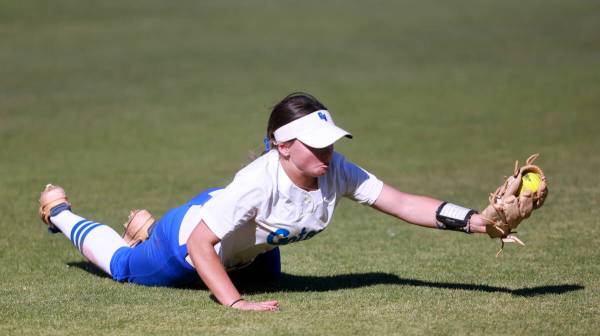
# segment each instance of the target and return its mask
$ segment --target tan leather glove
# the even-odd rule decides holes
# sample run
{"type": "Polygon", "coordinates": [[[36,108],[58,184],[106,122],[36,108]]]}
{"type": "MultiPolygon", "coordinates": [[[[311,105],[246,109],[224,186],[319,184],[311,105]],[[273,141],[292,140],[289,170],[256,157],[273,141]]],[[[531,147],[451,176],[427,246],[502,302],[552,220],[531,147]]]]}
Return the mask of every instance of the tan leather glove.
{"type": "Polygon", "coordinates": [[[505,242],[513,242],[524,245],[522,241],[511,233],[515,230],[522,220],[529,217],[534,209],[540,208],[543,204],[548,194],[547,180],[541,168],[532,163],[538,158],[539,154],[533,154],[526,161],[526,165],[520,168],[516,160],[513,175],[508,177],[502,185],[500,185],[494,193],[490,194],[489,204],[481,213],[484,218],[488,223],[486,226],[486,231],[491,238],[500,238],[502,242],[502,247],[497,255],[501,254],[505,242]],[[541,180],[537,189],[534,191],[524,189],[520,192],[523,176],[529,172],[541,175],[541,180]]]}

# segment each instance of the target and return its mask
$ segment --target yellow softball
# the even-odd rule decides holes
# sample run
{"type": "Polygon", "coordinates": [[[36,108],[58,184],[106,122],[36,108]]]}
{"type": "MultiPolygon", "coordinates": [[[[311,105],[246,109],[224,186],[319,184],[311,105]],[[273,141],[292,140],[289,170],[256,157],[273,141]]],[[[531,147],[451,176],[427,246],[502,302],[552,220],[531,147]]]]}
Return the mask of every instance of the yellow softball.
{"type": "Polygon", "coordinates": [[[519,194],[524,190],[528,190],[532,192],[533,192],[537,191],[540,185],[541,181],[541,175],[536,173],[530,172],[522,176],[522,181],[521,185],[519,189],[519,194]]]}

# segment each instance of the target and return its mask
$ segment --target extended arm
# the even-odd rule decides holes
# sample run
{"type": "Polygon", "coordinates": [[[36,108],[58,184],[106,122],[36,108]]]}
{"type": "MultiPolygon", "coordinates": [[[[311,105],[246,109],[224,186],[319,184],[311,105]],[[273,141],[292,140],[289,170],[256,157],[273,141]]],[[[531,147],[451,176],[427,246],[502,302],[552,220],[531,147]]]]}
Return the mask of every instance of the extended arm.
{"type": "Polygon", "coordinates": [[[215,251],[214,246],[221,241],[202,220],[191,234],[187,242],[188,252],[199,275],[205,284],[221,304],[235,308],[245,310],[272,311],[278,309],[278,302],[274,301],[254,302],[243,300],[228,275],[219,257],[215,251]]]}
{"type": "MultiPolygon", "coordinates": [[[[410,223],[426,227],[437,228],[436,221],[436,211],[442,202],[438,200],[429,197],[410,194],[399,191],[388,185],[384,184],[383,188],[379,196],[373,205],[374,208],[382,212],[393,216],[410,223]]],[[[474,214],[470,219],[470,226],[471,232],[478,233],[485,233],[485,222],[479,214],[474,214]]]]}

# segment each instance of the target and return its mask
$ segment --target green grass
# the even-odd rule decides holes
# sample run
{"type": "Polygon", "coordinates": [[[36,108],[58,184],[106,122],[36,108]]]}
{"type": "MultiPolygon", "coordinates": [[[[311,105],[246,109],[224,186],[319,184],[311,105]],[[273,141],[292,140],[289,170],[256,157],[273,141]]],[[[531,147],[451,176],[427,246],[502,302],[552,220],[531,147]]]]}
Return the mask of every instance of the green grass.
{"type": "Polygon", "coordinates": [[[555,334],[597,334],[600,309],[600,220],[600,3],[591,1],[375,1],[370,3],[337,1],[226,1],[217,3],[142,1],[94,2],[70,1],[0,1],[0,280],[0,334],[205,334],[216,335],[555,334]],[[512,161],[538,151],[550,181],[550,195],[545,206],[524,223],[518,232],[528,247],[508,246],[502,258],[493,257],[500,244],[487,238],[416,228],[347,201],[342,202],[330,227],[315,239],[282,248],[284,279],[277,288],[248,291],[249,299],[279,299],[282,311],[272,314],[238,312],[215,304],[203,289],[148,288],[117,283],[94,272],[64,237],[47,235],[36,215],[38,193],[47,181],[65,186],[78,213],[118,228],[131,208],[145,207],[159,215],[207,187],[225,185],[245,161],[248,150],[259,150],[270,107],[289,91],[308,90],[325,102],[341,125],[355,133],[354,141],[340,141],[336,149],[403,191],[433,196],[481,209],[486,205],[487,194],[511,171],[512,161]]]}

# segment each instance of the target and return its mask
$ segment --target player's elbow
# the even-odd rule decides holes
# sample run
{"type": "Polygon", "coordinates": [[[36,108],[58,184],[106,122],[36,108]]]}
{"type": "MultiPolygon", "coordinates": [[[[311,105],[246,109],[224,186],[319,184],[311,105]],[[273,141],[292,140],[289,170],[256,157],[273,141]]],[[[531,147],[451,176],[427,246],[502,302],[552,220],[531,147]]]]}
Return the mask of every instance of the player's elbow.
{"type": "Polygon", "coordinates": [[[373,205],[373,207],[380,211],[400,219],[405,219],[410,211],[410,195],[399,191],[391,186],[385,185],[380,195],[376,201],[373,205]]]}
{"type": "Polygon", "coordinates": [[[202,220],[192,232],[186,243],[187,245],[188,252],[192,257],[195,255],[204,251],[214,251],[214,246],[221,241],[210,229],[202,220]]]}

